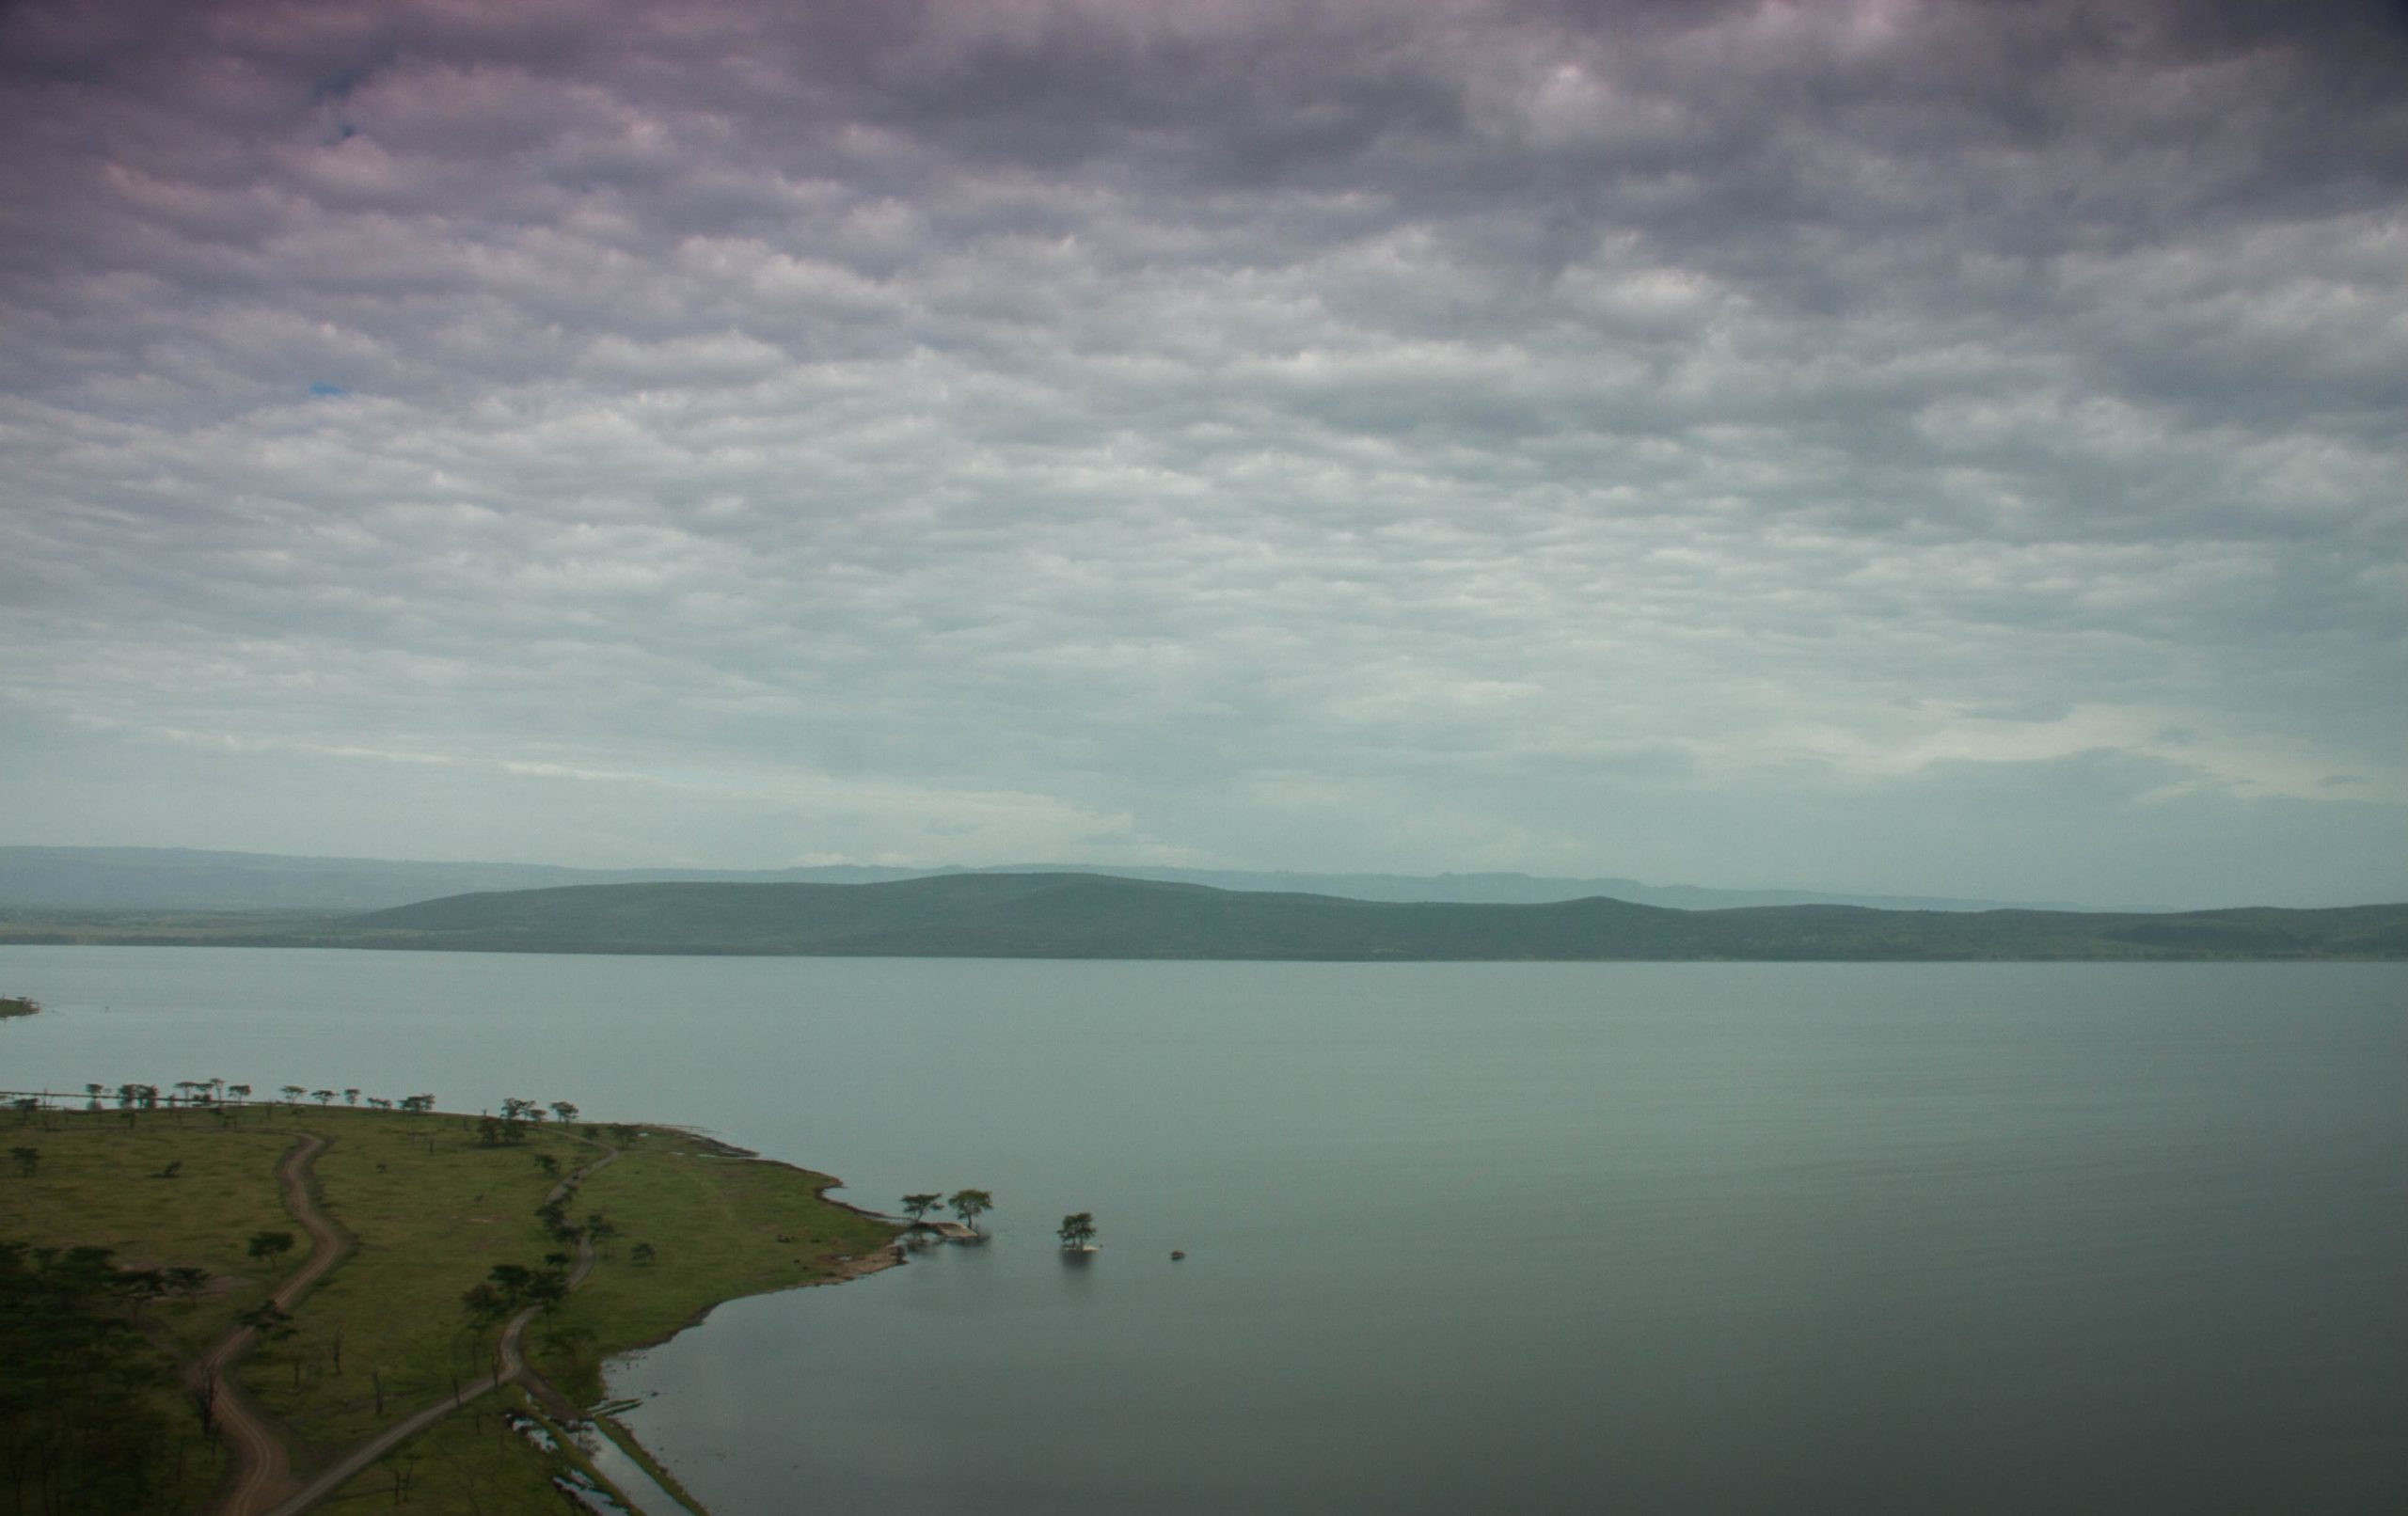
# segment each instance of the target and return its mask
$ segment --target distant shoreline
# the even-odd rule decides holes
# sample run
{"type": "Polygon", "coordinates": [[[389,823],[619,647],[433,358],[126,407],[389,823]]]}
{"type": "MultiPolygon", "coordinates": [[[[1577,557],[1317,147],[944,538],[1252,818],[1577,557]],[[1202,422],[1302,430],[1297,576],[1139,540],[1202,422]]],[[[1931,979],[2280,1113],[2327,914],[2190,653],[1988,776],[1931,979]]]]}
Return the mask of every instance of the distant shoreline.
{"type": "Polygon", "coordinates": [[[1065,960],[1379,962],[1935,962],[2408,961],[2408,904],[2311,908],[2251,908],[2158,913],[2006,909],[1957,912],[1830,906],[1766,906],[1689,910],[1600,897],[1540,904],[1385,902],[1071,874],[958,875],[873,884],[637,883],[474,892],[361,914],[14,912],[0,916],[0,944],[302,948],[624,955],[919,957],[1065,960]]]}

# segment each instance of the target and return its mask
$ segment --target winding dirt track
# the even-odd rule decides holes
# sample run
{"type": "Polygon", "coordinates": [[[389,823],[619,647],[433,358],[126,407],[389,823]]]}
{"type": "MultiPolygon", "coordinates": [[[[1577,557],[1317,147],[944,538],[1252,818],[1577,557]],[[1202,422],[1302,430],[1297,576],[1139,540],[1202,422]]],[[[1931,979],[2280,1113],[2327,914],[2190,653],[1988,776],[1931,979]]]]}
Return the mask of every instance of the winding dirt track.
{"type": "MultiPolygon", "coordinates": [[[[219,1516],[295,1516],[318,1503],[395,1446],[453,1411],[505,1383],[516,1381],[553,1412],[572,1416],[578,1413],[524,1360],[519,1347],[525,1328],[541,1308],[530,1306],[511,1319],[499,1338],[498,1370],[425,1407],[354,1446],[309,1480],[296,1485],[287,1472],[286,1450],[259,1426],[259,1434],[274,1444],[273,1457],[279,1483],[273,1492],[281,1500],[262,1510],[260,1505],[238,1503],[244,1490],[250,1488],[247,1478],[219,1512],[219,1516]]],[[[604,1157],[569,1174],[547,1197],[547,1201],[564,1198],[573,1185],[619,1158],[620,1150],[605,1145],[604,1157]]],[[[572,1289],[584,1281],[594,1266],[595,1253],[590,1238],[579,1235],[577,1260],[566,1283],[572,1289]]]]}
{"type": "MultiPolygon", "coordinates": [[[[206,1393],[214,1418],[235,1456],[235,1481],[218,1509],[222,1516],[248,1516],[292,1486],[288,1453],[284,1441],[230,1372],[257,1340],[256,1329],[241,1325],[214,1342],[194,1369],[194,1382],[206,1393]]],[[[354,1251],[354,1241],[319,1210],[309,1186],[313,1161],[328,1145],[325,1137],[307,1132],[280,1162],[277,1172],[287,1209],[312,1239],[313,1248],[305,1262],[268,1297],[278,1309],[290,1312],[310,1287],[354,1251]]]]}

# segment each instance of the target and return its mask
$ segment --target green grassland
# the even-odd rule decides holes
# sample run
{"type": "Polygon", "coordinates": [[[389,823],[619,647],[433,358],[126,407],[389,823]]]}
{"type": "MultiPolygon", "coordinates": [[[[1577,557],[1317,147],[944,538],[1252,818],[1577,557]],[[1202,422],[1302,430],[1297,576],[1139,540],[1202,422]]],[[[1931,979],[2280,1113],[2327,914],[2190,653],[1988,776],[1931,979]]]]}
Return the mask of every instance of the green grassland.
{"type": "MultiPolygon", "coordinates": [[[[599,1400],[607,1358],[673,1334],[723,1300],[843,1276],[846,1260],[879,1254],[897,1229],[819,1197],[827,1176],[733,1156],[705,1139],[660,1128],[522,1125],[517,1141],[486,1143],[474,1117],[303,1104],[178,1110],[49,1112],[6,1118],[38,1161],[0,1170],[0,1239],[41,1247],[104,1246],[119,1268],[199,1267],[209,1282],[196,1297],[135,1303],[160,1357],[195,1355],[302,1261],[309,1244],[282,1206],[274,1170],[303,1131],[328,1139],[313,1168],[319,1207],[354,1240],[356,1250],[293,1309],[290,1334],[260,1344],[242,1366],[244,1387],[292,1433],[296,1473],[326,1465],[338,1452],[489,1371],[497,1326],[472,1319],[462,1300],[498,1263],[534,1268],[569,1248],[537,1213],[558,1176],[620,1152],[567,1197],[560,1211],[580,1227],[599,1214],[596,1266],[584,1284],[531,1325],[524,1341],[530,1362],[578,1406],[599,1400]],[[246,1252],[256,1232],[295,1231],[301,1247],[264,1266],[246,1252]]],[[[341,1492],[425,1511],[552,1512],[563,1508],[549,1481],[561,1462],[501,1423],[500,1411],[529,1408],[515,1390],[472,1403],[356,1477],[341,1492]]],[[[175,1429],[155,1456],[185,1463],[161,1509],[198,1509],[223,1467],[193,1408],[170,1387],[153,1395],[175,1429]]]]}

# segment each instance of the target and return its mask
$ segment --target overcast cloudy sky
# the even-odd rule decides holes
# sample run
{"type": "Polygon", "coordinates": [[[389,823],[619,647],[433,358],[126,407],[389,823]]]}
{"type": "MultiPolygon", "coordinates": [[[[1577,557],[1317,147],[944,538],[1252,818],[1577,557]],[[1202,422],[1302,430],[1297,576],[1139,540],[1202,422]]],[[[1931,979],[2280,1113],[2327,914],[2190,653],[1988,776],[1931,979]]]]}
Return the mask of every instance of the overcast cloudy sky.
{"type": "Polygon", "coordinates": [[[0,29],[0,840],[627,865],[1076,861],[1263,868],[1614,874],[1675,882],[2189,905],[2408,899],[2408,18],[2384,4],[1686,0],[20,0],[0,29]]]}

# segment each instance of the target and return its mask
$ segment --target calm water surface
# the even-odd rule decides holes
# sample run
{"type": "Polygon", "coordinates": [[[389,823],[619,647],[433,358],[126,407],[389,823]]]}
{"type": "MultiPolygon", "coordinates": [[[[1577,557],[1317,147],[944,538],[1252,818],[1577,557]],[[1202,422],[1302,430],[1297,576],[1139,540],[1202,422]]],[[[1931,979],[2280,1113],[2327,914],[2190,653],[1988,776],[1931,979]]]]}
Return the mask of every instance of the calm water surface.
{"type": "Polygon", "coordinates": [[[577,1100],[592,1118],[678,1121],[845,1176],[858,1204],[975,1184],[997,1193],[991,1245],[939,1252],[862,1283],[737,1303],[613,1376],[638,1430],[721,1516],[867,1502],[885,1511],[2397,1511],[2408,1509],[2408,969],[2400,966],[1394,966],[607,958],[0,947],[0,989],[45,999],[50,1014],[0,1026],[0,1086],[207,1078],[416,1093],[474,1110],[512,1094],[577,1100]],[[1104,1251],[1082,1267],[1053,1251],[1053,1224],[1074,1208],[1097,1212],[1104,1251]]]}

